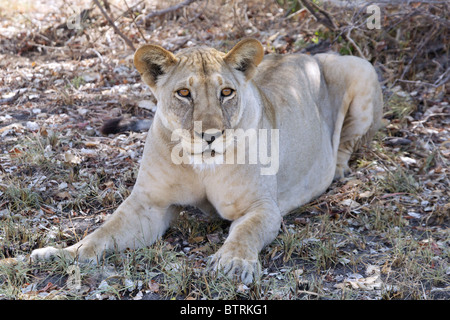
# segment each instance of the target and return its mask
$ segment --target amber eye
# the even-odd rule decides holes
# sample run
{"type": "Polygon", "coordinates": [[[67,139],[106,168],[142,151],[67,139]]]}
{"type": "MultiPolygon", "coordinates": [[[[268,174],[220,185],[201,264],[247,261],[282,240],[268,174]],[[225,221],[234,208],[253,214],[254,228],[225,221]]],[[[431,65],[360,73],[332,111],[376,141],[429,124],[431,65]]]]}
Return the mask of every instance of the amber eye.
{"type": "Polygon", "coordinates": [[[190,97],[190,91],[187,89],[181,89],[177,91],[177,94],[182,97],[190,97]]]}
{"type": "Polygon", "coordinates": [[[224,97],[230,96],[233,92],[234,90],[230,88],[224,88],[226,89],[222,89],[221,94],[224,97]]]}

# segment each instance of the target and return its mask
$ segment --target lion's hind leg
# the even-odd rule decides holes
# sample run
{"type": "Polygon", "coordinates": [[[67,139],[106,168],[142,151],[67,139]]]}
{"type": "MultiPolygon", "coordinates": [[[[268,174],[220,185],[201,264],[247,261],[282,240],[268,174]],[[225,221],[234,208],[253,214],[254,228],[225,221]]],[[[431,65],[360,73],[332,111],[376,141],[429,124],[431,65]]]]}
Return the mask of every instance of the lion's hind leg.
{"type": "MultiPolygon", "coordinates": [[[[356,151],[363,145],[367,144],[372,138],[379,127],[382,110],[382,103],[381,90],[377,83],[368,94],[360,94],[354,97],[351,102],[347,112],[345,116],[341,132],[339,145],[337,155],[336,167],[334,179],[337,180],[343,178],[346,174],[350,173],[350,169],[348,163],[352,154],[356,151]]],[[[366,90],[361,93],[367,92],[367,87],[366,90]]]]}

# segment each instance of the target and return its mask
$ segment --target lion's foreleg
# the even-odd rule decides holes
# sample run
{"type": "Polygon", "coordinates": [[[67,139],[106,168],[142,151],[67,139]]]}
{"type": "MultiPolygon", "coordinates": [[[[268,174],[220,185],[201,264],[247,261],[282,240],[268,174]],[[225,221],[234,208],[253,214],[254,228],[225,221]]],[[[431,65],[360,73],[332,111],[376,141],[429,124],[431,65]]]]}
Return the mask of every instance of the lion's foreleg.
{"type": "Polygon", "coordinates": [[[109,219],[99,228],[77,243],[62,250],[50,247],[34,250],[30,258],[37,260],[42,259],[48,259],[56,255],[63,255],[69,257],[76,258],[82,261],[96,261],[102,258],[104,251],[112,249],[123,250],[127,248],[135,249],[149,245],[155,241],[164,233],[173,217],[179,212],[176,207],[162,208],[153,207],[140,201],[133,194],[123,202],[109,219]]]}
{"type": "Polygon", "coordinates": [[[262,248],[276,238],[281,224],[281,215],[279,210],[275,203],[270,201],[270,202],[255,206],[250,210],[232,223],[229,235],[224,244],[213,257],[212,265],[215,270],[220,269],[229,276],[237,276],[245,283],[250,283],[254,275],[257,276],[260,268],[258,260],[258,255],[262,248]]]}

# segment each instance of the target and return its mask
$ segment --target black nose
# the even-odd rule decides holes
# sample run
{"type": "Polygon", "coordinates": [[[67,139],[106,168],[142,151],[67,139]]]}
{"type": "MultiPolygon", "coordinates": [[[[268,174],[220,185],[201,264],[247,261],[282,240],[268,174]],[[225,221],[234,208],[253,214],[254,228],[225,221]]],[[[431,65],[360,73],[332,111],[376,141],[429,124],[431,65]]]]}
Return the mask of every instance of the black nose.
{"type": "Polygon", "coordinates": [[[202,138],[209,144],[210,144],[215,141],[216,137],[216,134],[214,134],[202,133],[202,138]]]}
{"type": "MultiPolygon", "coordinates": [[[[218,131],[220,130],[215,131],[211,130],[207,130],[207,132],[203,132],[201,133],[201,138],[205,141],[206,141],[209,146],[212,143],[219,137],[223,134],[223,131],[218,131]]],[[[199,135],[196,131],[196,135],[200,137],[200,133],[199,135]]]]}

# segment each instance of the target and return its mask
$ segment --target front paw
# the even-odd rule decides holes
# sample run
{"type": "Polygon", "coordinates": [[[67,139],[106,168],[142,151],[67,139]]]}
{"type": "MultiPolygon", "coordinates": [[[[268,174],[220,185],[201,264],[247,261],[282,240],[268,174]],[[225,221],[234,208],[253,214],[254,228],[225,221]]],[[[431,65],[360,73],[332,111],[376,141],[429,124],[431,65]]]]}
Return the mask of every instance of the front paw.
{"type": "Polygon", "coordinates": [[[81,244],[79,243],[72,246],[62,249],[51,247],[47,247],[33,250],[30,256],[30,260],[33,262],[45,260],[53,260],[56,258],[71,260],[76,260],[79,262],[91,262],[96,263],[97,259],[94,248],[86,244],[81,244]]]}
{"type": "Polygon", "coordinates": [[[225,245],[212,257],[209,270],[211,268],[214,272],[221,271],[230,278],[241,280],[245,284],[250,284],[255,279],[259,278],[261,269],[257,252],[256,254],[251,250],[244,250],[239,246],[225,245]]]}
{"type": "Polygon", "coordinates": [[[44,247],[46,248],[42,248],[34,250],[33,250],[30,256],[31,261],[34,262],[39,261],[52,260],[56,258],[67,258],[71,260],[73,260],[73,256],[70,252],[65,249],[60,249],[52,247],[44,247]]]}

